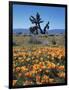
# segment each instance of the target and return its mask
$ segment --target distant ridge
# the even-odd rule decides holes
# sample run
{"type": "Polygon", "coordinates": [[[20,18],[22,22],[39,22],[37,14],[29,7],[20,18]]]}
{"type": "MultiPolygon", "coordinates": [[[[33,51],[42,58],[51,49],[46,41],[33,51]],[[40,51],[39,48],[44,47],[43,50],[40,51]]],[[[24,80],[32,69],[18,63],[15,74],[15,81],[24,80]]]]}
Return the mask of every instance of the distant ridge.
{"type": "MultiPolygon", "coordinates": [[[[57,34],[64,34],[65,32],[65,30],[63,29],[51,29],[53,30],[48,30],[48,32],[49,35],[52,34],[54,35],[55,34],[59,35],[57,34]]],[[[28,29],[13,29],[13,33],[19,33],[20,32],[24,34],[29,34],[30,33],[28,29]]]]}
{"type": "Polygon", "coordinates": [[[49,30],[48,33],[49,34],[58,34],[56,35],[60,34],[64,34],[65,32],[65,30],[63,29],[51,29],[53,30],[49,30]]]}
{"type": "Polygon", "coordinates": [[[29,34],[30,33],[28,29],[13,29],[13,33],[17,33],[22,32],[24,34],[29,34]]]}

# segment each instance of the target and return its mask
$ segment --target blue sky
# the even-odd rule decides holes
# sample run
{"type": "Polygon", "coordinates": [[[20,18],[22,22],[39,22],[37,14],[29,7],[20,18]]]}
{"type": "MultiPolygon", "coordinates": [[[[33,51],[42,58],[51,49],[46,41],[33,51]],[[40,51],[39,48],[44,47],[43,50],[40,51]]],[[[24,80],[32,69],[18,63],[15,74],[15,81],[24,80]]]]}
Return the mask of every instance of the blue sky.
{"type": "Polygon", "coordinates": [[[65,8],[61,7],[56,7],[44,6],[40,6],[26,5],[15,5],[17,4],[13,5],[13,29],[18,28],[30,28],[28,27],[32,26],[32,24],[29,19],[29,18],[32,14],[34,17],[38,11],[40,15],[43,21],[44,21],[41,25],[41,26],[43,29],[45,25],[49,20],[50,24],[50,29],[65,29],[65,8]]]}

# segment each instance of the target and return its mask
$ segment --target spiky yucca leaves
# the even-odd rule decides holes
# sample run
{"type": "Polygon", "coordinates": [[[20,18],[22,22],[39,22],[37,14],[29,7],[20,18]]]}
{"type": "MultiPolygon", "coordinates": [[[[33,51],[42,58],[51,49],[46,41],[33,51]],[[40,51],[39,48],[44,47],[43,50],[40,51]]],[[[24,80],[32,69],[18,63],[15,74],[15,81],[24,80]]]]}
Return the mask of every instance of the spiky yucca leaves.
{"type": "Polygon", "coordinates": [[[32,16],[29,18],[33,25],[34,23],[36,28],[37,26],[38,28],[34,30],[34,27],[30,27],[33,29],[29,31],[34,33],[32,34],[34,34],[35,30],[37,35],[38,34],[38,30],[40,30],[40,33],[43,34],[47,33],[47,31],[49,28],[49,20],[48,22],[45,26],[43,30],[42,29],[40,25],[40,24],[44,22],[42,20],[39,13],[37,11],[36,17],[32,16]]]}
{"type": "Polygon", "coordinates": [[[36,17],[32,16],[29,18],[33,25],[34,23],[36,28],[37,27],[38,27],[37,30],[34,30],[33,32],[33,28],[32,26],[32,31],[30,31],[34,33],[36,31],[36,34],[38,34],[38,31],[40,23],[44,23],[43,22],[40,17],[39,13],[37,11],[36,17]]]}
{"type": "Polygon", "coordinates": [[[32,23],[32,24],[36,24],[37,25],[41,23],[43,23],[43,22],[40,17],[40,15],[37,11],[36,17],[32,16],[29,18],[32,23]]]}

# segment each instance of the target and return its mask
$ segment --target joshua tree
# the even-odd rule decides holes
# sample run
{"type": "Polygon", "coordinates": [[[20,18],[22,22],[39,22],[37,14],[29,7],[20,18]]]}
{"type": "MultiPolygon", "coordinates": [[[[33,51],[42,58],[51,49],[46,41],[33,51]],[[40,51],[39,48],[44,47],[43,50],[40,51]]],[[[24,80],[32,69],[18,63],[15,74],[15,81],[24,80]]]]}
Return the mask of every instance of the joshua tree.
{"type": "Polygon", "coordinates": [[[49,28],[49,20],[48,22],[45,26],[43,30],[41,28],[40,24],[43,23],[42,18],[41,20],[40,15],[37,11],[36,17],[32,16],[29,18],[33,25],[34,24],[36,25],[34,27],[30,27],[30,29],[29,29],[31,33],[34,33],[36,30],[36,34],[38,34],[38,31],[39,29],[41,34],[45,34],[49,28]]]}
{"type": "Polygon", "coordinates": [[[40,17],[39,12],[38,14],[37,12],[36,17],[32,16],[29,18],[33,25],[34,24],[36,25],[34,27],[30,27],[31,34],[32,32],[33,34],[36,30],[36,34],[38,34],[39,24],[43,22],[40,17]]]}

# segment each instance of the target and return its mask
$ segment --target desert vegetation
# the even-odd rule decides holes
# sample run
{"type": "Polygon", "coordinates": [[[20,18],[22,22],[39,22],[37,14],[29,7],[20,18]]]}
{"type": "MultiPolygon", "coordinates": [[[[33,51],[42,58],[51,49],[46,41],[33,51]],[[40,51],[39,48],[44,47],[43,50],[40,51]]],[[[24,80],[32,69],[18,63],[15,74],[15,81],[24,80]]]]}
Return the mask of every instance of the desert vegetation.
{"type": "Polygon", "coordinates": [[[33,85],[38,84],[36,85],[43,84],[51,84],[60,83],[64,83],[65,81],[65,52],[64,48],[60,47],[45,47],[47,46],[43,47],[42,46],[38,47],[31,47],[33,48],[25,47],[17,47],[15,48],[14,46],[13,51],[14,55],[13,56],[13,86],[18,86],[33,85]]]}
{"type": "Polygon", "coordinates": [[[45,26],[43,30],[42,29],[40,24],[44,22],[41,18],[39,13],[37,11],[36,17],[32,16],[30,18],[31,23],[36,25],[32,27],[30,27],[29,31],[30,29],[30,33],[34,34],[38,34],[38,31],[39,29],[41,34],[46,34],[48,29],[49,29],[49,20],[48,22],[45,26]]]}
{"type": "Polygon", "coordinates": [[[64,34],[56,35],[48,35],[49,26],[50,22],[48,21],[42,30],[41,25],[41,23],[45,22],[41,19],[41,18],[39,13],[38,12],[34,18],[34,16],[30,16],[29,20],[30,20],[32,24],[33,24],[35,25],[29,28],[30,34],[28,35],[23,35],[21,32],[17,34],[13,34],[13,77],[12,84],[13,82],[13,87],[22,86],[31,85],[52,84],[61,83],[65,83],[65,37],[64,39],[65,35],[64,34]]]}

